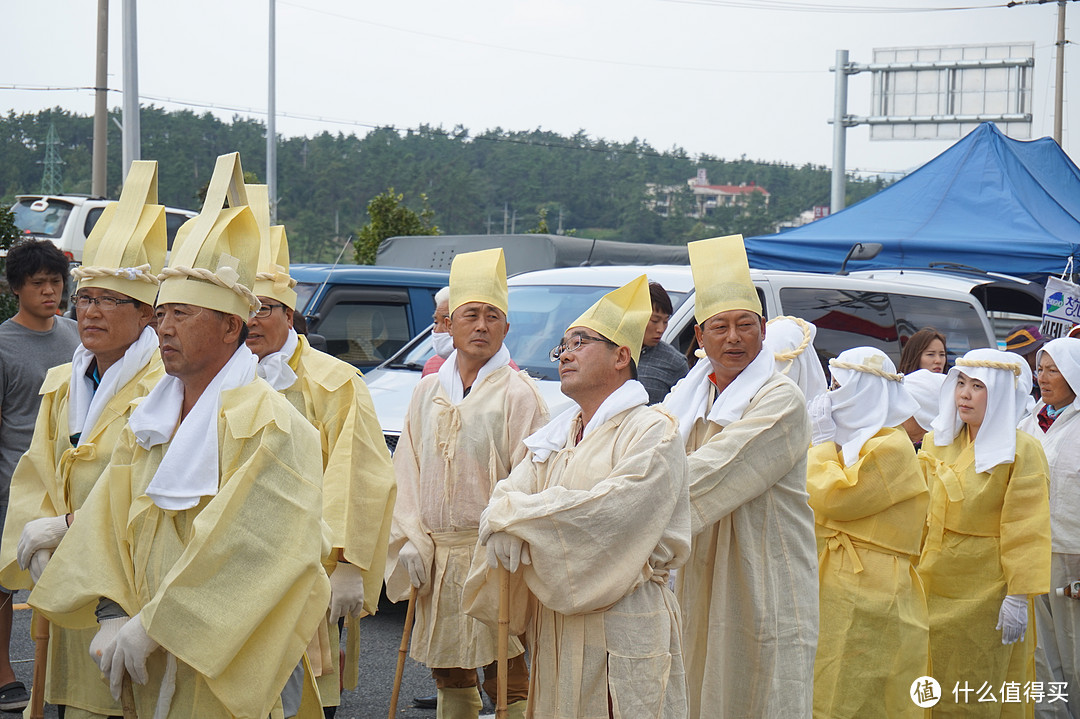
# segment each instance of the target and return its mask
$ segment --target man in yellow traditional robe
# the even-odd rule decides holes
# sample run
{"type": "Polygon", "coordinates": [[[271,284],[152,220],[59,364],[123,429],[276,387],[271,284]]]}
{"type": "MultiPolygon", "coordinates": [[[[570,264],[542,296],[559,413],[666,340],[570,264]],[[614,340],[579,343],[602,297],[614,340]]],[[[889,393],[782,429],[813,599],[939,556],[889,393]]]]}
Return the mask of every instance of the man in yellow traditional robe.
{"type": "MultiPolygon", "coordinates": [[[[410,656],[430,667],[438,690],[438,719],[477,717],[481,706],[476,668],[485,667],[484,689],[493,697],[495,692],[496,631],[466,615],[462,607],[462,587],[472,563],[480,517],[494,487],[527,454],[523,440],[547,421],[546,406],[528,375],[511,370],[503,339],[507,331],[508,294],[502,248],[457,255],[451,267],[449,328],[456,348],[436,374],[423,378],[415,388],[394,458],[398,489],[391,534],[386,580],[388,597],[395,601],[409,597],[410,586],[418,588],[410,656]]],[[[523,716],[529,676],[521,643],[513,639],[508,673],[510,716],[523,716]]]]}
{"type": "Polygon", "coordinates": [[[129,674],[139,715],[173,719],[266,718],[324,616],[330,585],[319,559],[329,551],[322,545],[321,465],[317,432],[280,394],[256,376],[257,361],[244,344],[247,319],[259,306],[251,291],[258,251],[258,227],[246,201],[239,158],[234,153],[218,159],[202,214],[185,225],[177,237],[157,300],[158,336],[166,376],[134,410],[107,467],[30,596],[30,603],[58,625],[85,626],[87,611],[96,611],[100,629],[89,647],[117,699],[129,674]]]}
{"type": "Polygon", "coordinates": [[[918,403],[907,391],[890,358],[877,348],[859,347],[844,351],[830,362],[835,387],[811,402],[810,413],[814,428],[814,445],[808,453],[808,490],[815,515],[817,537],[825,545],[819,556],[820,588],[820,633],[814,669],[814,716],[823,719],[919,719],[924,713],[909,692],[914,680],[929,673],[929,630],[925,593],[914,566],[920,552],[929,499],[926,482],[907,435],[898,425],[917,411],[918,403]]]}
{"type": "Polygon", "coordinates": [[[330,611],[310,647],[308,655],[328,717],[340,703],[338,618],[345,618],[349,625],[345,688],[355,689],[357,684],[359,629],[355,622],[360,616],[375,614],[382,585],[396,488],[390,456],[367,388],[354,366],[313,348],[291,327],[297,298],[289,272],[289,250],[283,226],[269,227],[269,210],[265,185],[248,185],[248,197],[259,222],[262,241],[254,291],[262,305],[249,322],[248,347],[259,359],[258,372],[320,431],[323,468],[323,518],[331,530],[332,562],[330,611]]]}
{"type": "Polygon", "coordinates": [[[687,565],[677,573],[676,590],[683,611],[684,651],[689,690],[690,716],[743,718],[811,716],[813,667],[818,631],[818,598],[813,514],[806,500],[806,457],[811,435],[804,397],[793,381],[775,371],[773,353],[762,349],[764,326],[760,301],[751,279],[741,236],[699,241],[688,245],[695,287],[696,338],[705,356],[666,398],[665,407],[678,418],[688,457],[693,545],[687,565]]]}
{"type": "MultiPolygon", "coordinates": [[[[38,578],[106,466],[132,408],[132,401],[147,394],[164,374],[154,330],[149,327],[166,250],[165,208],[157,204],[157,162],[139,160],[132,165],[119,202],[108,206],[87,241],[83,265],[73,272],[78,280],[74,302],[81,340],[72,362],[50,369],[41,389],[42,400],[31,445],[13,474],[7,522],[0,551],[0,585],[28,590],[38,578]]],[[[96,629],[69,629],[55,625],[50,632],[45,701],[66,708],[66,719],[113,716],[121,712],[88,652],[96,629]]]]}
{"type": "Polygon", "coordinates": [[[634,378],[645,328],[653,311],[645,275],[603,297],[566,330],[566,335],[551,355],[558,361],[562,391],[577,403],[524,441],[531,451],[506,480],[499,482],[480,522],[480,543],[486,546],[487,561],[477,552],[465,597],[479,617],[493,623],[499,563],[514,574],[512,630],[526,629],[532,662],[529,716],[547,719],[594,717],[683,719],[688,713],[678,605],[667,583],[669,572],[684,563],[690,551],[690,514],[686,459],[676,420],[660,407],[648,407],[649,392],[634,378]]]}

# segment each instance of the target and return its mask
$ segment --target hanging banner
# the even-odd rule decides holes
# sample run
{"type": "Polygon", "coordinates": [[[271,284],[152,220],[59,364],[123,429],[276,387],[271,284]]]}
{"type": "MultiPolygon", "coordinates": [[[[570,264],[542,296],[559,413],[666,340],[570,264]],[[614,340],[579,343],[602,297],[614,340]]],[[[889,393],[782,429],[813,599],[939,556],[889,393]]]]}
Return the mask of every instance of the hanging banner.
{"type": "Polygon", "coordinates": [[[1080,323],[1080,286],[1075,284],[1052,276],[1048,278],[1044,298],[1042,323],[1040,329],[1041,334],[1048,340],[1066,336],[1071,328],[1080,323]]]}

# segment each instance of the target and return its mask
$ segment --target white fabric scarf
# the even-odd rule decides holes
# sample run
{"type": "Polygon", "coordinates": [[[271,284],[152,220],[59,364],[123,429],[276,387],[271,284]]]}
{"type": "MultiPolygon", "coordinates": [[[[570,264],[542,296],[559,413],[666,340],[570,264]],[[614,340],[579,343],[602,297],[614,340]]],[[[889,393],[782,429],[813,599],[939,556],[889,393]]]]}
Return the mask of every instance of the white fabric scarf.
{"type": "MultiPolygon", "coordinates": [[[[1066,337],[1053,340],[1042,347],[1036,355],[1038,366],[1044,353],[1051,358],[1071,391],[1075,394],[1080,394],[1080,339],[1066,337]]],[[[1054,409],[1062,409],[1058,407],[1054,409]]]]}
{"type": "Polygon", "coordinates": [[[294,329],[290,328],[284,344],[279,351],[270,353],[258,361],[257,373],[269,383],[275,390],[282,391],[289,388],[296,382],[297,376],[288,363],[298,346],[298,336],[294,329]]]}
{"type": "MultiPolygon", "coordinates": [[[[523,441],[533,453],[533,462],[542,463],[554,452],[561,450],[566,446],[569,436],[570,427],[581,411],[580,406],[575,403],[570,407],[523,441]]],[[[639,405],[647,405],[649,400],[648,393],[640,382],[633,380],[628,380],[605,399],[583,430],[582,439],[615,415],[639,405]]]]}
{"type": "Polygon", "coordinates": [[[137,374],[150,362],[158,348],[158,339],[154,330],[148,326],[140,334],[136,341],[129,346],[122,357],[107,369],[101,377],[96,391],[86,373],[95,355],[81,344],[75,350],[72,361],[72,376],[69,385],[69,402],[68,407],[69,435],[79,435],[78,445],[83,446],[108,402],[137,374]]]}
{"type": "Polygon", "coordinates": [[[758,355],[719,395],[706,415],[712,366],[708,358],[700,359],[686,376],[676,384],[663,403],[664,407],[679,420],[679,430],[684,443],[688,440],[692,428],[697,420],[704,417],[722,427],[740,418],[756,394],[775,372],[775,360],[772,352],[763,349],[758,355]]]}
{"type": "Polygon", "coordinates": [[[903,384],[919,406],[916,412],[912,415],[922,429],[929,430],[934,419],[939,412],[939,401],[941,388],[946,378],[946,374],[923,369],[906,374],[903,384]]]}
{"type": "MultiPolygon", "coordinates": [[[[811,323],[807,323],[809,327],[810,341],[806,348],[795,358],[784,361],[776,360],[776,370],[792,379],[802,390],[807,403],[827,390],[828,386],[825,374],[813,343],[816,337],[817,327],[811,323]]],[[[763,341],[763,348],[777,354],[790,352],[801,345],[804,339],[804,332],[800,325],[788,318],[776,318],[767,325],[766,335],[763,341]]]]}
{"type": "Polygon", "coordinates": [[[1026,360],[1018,354],[992,349],[974,349],[963,356],[965,360],[988,361],[1019,365],[1022,372],[1019,377],[1009,370],[955,365],[949,372],[940,392],[940,410],[932,425],[935,446],[948,446],[954,441],[964,424],[957,409],[955,392],[958,376],[960,372],[985,384],[987,392],[985,414],[974,443],[976,473],[988,472],[998,465],[1011,463],[1015,460],[1017,424],[1026,412],[1031,387],[1030,370],[1023,374],[1023,369],[1028,367],[1026,360]]]}
{"type": "Polygon", "coordinates": [[[217,418],[220,410],[222,393],[248,384],[256,378],[256,357],[245,345],[241,345],[205,389],[187,416],[180,423],[180,416],[184,394],[184,385],[177,377],[165,376],[132,413],[129,423],[139,445],[145,449],[165,443],[170,443],[146,491],[155,504],[162,509],[178,511],[194,507],[202,496],[213,496],[217,494],[220,474],[217,418]]]}
{"type": "MultiPolygon", "coordinates": [[[[451,405],[456,405],[464,400],[464,388],[457,365],[458,351],[454,350],[438,370],[438,377],[443,389],[450,399],[451,405]]],[[[485,377],[494,371],[510,363],[510,353],[504,344],[493,357],[479,370],[473,386],[479,385],[485,377]]]]}
{"type": "MultiPolygon", "coordinates": [[[[841,446],[845,466],[849,467],[858,461],[863,445],[884,427],[897,427],[917,412],[918,404],[901,382],[887,379],[868,372],[832,367],[832,374],[840,386],[828,392],[832,408],[832,418],[837,427],[834,441],[841,446]]],[[[896,374],[895,364],[881,350],[869,347],[860,347],[844,351],[835,359],[843,363],[876,367],[889,374],[896,374]]]]}

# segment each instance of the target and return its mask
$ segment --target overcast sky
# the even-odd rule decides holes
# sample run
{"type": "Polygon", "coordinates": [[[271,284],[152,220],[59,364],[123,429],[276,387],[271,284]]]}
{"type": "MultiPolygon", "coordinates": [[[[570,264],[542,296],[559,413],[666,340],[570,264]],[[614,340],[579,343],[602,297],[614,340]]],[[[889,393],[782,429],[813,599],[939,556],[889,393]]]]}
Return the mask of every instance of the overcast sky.
{"type": "MultiPolygon", "coordinates": [[[[1027,42],[1035,43],[1032,138],[1052,135],[1057,3],[1006,8],[1001,0],[563,0],[396,0],[389,2],[330,0],[277,0],[277,132],[288,137],[325,131],[364,134],[373,126],[464,125],[473,132],[496,127],[515,130],[542,129],[626,141],[638,136],[660,150],[678,146],[690,153],[832,166],[834,77],[830,71],[837,49],[849,49],[852,62],[869,63],[875,48],[1027,42]],[[927,11],[956,6],[976,9],[927,11]]],[[[139,90],[145,104],[213,112],[227,119],[236,112],[264,118],[267,105],[267,37],[269,0],[161,0],[138,3],[139,90]]],[[[10,87],[85,87],[94,85],[96,0],[4,3],[5,37],[0,46],[0,109],[27,112],[58,105],[83,114],[93,113],[92,90],[31,91],[10,87]]],[[[888,172],[912,169],[947,148],[947,141],[870,141],[867,126],[848,129],[847,169],[888,172]]],[[[1072,98],[1080,99],[1080,48],[1071,45],[1067,51],[1063,147],[1080,150],[1080,137],[1070,131],[1080,119],[1072,98]]],[[[109,88],[122,88],[121,0],[111,0],[109,88]]],[[[865,73],[849,78],[849,114],[870,113],[870,75],[865,73]]],[[[1066,37],[1077,39],[1071,28],[1080,26],[1080,4],[1070,3],[1066,37]]],[[[122,98],[110,92],[110,107],[120,107],[122,98]]]]}

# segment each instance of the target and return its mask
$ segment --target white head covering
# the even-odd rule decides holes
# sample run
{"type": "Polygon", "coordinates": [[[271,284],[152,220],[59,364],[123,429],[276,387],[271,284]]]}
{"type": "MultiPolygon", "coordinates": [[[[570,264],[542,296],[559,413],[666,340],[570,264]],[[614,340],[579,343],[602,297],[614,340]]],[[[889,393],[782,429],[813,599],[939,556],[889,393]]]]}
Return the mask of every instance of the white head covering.
{"type": "Polygon", "coordinates": [[[964,424],[956,407],[955,392],[959,372],[986,385],[987,397],[985,413],[975,441],[975,468],[977,472],[987,472],[1000,464],[1014,462],[1016,449],[1016,426],[1026,411],[1031,385],[1031,373],[1026,360],[1017,354],[993,349],[974,349],[963,356],[949,372],[941,388],[939,413],[932,423],[935,446],[947,446],[953,442],[964,424]]]}
{"type": "Polygon", "coordinates": [[[946,374],[923,369],[906,374],[904,381],[904,386],[919,405],[913,416],[921,428],[928,430],[939,411],[939,405],[942,385],[946,378],[946,374]]]}
{"type": "Polygon", "coordinates": [[[1073,393],[1080,395],[1080,339],[1068,337],[1053,340],[1042,347],[1038,352],[1036,357],[1038,365],[1044,353],[1048,354],[1055,364],[1073,393]]]}
{"type": "Polygon", "coordinates": [[[764,345],[765,349],[774,353],[777,371],[787,376],[798,384],[808,403],[814,398],[826,391],[828,386],[824,372],[813,344],[817,330],[816,326],[798,317],[780,316],[768,321],[764,345]]]}
{"type": "Polygon", "coordinates": [[[845,465],[850,466],[855,463],[864,444],[884,427],[896,427],[913,415],[919,406],[902,384],[903,376],[897,373],[893,362],[883,351],[872,347],[859,347],[844,351],[829,363],[833,376],[840,386],[829,391],[832,408],[832,418],[837,427],[835,441],[841,445],[845,465]]]}

